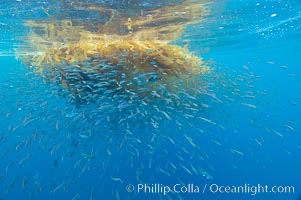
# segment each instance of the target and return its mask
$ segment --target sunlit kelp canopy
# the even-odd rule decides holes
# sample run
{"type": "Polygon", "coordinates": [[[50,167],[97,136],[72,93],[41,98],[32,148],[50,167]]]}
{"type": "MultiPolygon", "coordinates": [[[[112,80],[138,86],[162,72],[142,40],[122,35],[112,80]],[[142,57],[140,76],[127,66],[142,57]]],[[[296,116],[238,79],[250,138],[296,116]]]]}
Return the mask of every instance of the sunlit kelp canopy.
{"type": "Polygon", "coordinates": [[[115,4],[110,1],[93,1],[93,4],[85,1],[75,0],[77,1],[61,1],[59,8],[43,10],[48,15],[48,19],[27,21],[26,26],[30,27],[30,34],[23,39],[29,44],[24,48],[17,49],[17,53],[24,64],[33,68],[35,72],[44,76],[46,80],[50,80],[62,84],[64,88],[74,95],[74,99],[82,101],[90,100],[105,92],[110,93],[135,92],[140,91],[141,96],[148,94],[153,91],[154,87],[163,85],[169,88],[182,81],[187,85],[192,75],[202,75],[208,71],[201,58],[188,51],[187,48],[176,45],[171,42],[179,39],[187,25],[201,22],[207,11],[205,6],[207,2],[198,0],[170,1],[153,4],[141,1],[129,1],[115,4]]]}

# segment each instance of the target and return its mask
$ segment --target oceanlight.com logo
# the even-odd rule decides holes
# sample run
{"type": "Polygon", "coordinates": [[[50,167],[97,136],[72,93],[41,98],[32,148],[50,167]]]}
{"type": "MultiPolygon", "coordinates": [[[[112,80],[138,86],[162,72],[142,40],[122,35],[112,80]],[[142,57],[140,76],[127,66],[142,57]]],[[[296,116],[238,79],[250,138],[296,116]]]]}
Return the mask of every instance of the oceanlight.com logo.
{"type": "Polygon", "coordinates": [[[139,184],[135,185],[129,184],[126,187],[126,191],[130,193],[134,192],[137,194],[161,194],[166,195],[169,193],[195,194],[203,194],[207,193],[216,194],[247,194],[253,196],[259,194],[295,194],[295,186],[273,186],[263,185],[259,184],[255,185],[246,184],[242,185],[231,185],[205,184],[201,186],[194,184],[188,184],[184,185],[182,184],[166,185],[157,183],[155,184],[139,184]]]}
{"type": "Polygon", "coordinates": [[[211,184],[209,187],[209,189],[210,193],[231,194],[249,194],[253,196],[259,194],[265,194],[263,193],[269,194],[267,193],[276,194],[294,194],[295,190],[294,186],[273,186],[263,185],[259,184],[255,185],[246,184],[238,186],[227,186],[215,184],[211,184]]]}

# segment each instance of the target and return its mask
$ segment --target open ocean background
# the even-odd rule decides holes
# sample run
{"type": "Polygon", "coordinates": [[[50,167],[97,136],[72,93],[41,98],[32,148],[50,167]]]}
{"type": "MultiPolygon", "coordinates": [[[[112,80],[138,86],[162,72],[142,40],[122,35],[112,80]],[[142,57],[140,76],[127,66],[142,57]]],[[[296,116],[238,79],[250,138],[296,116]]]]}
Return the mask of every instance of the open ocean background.
{"type": "Polygon", "coordinates": [[[234,0],[214,1],[208,5],[211,11],[202,23],[188,26],[178,43],[180,45],[188,44],[189,50],[202,57],[212,70],[203,79],[204,85],[200,85],[200,91],[207,91],[197,99],[183,95],[180,104],[167,108],[157,100],[146,105],[129,104],[125,101],[121,104],[104,98],[103,102],[78,107],[68,102],[68,94],[54,83],[45,82],[40,76],[32,73],[16,59],[14,53],[16,49],[24,44],[21,38],[29,31],[23,25],[25,19],[42,19],[47,17],[40,9],[55,5],[55,1],[8,1],[0,0],[0,199],[10,200],[25,199],[197,199],[270,199],[297,200],[301,198],[301,24],[301,0],[234,0]],[[294,186],[295,190],[294,194],[210,194],[209,190],[202,194],[204,184],[236,185],[257,184],[273,186],[294,186]],[[131,183],[136,187],[137,183],[153,184],[158,183],[171,186],[178,183],[183,185],[192,184],[200,186],[200,194],[145,194],[126,191],[126,186],[131,183]],[[131,116],[137,109],[145,114],[147,118],[131,116]],[[195,112],[185,108],[196,105],[202,107],[195,112]],[[113,120],[117,119],[128,122],[121,125],[113,120]],[[147,119],[153,122],[147,124],[147,119]]]}

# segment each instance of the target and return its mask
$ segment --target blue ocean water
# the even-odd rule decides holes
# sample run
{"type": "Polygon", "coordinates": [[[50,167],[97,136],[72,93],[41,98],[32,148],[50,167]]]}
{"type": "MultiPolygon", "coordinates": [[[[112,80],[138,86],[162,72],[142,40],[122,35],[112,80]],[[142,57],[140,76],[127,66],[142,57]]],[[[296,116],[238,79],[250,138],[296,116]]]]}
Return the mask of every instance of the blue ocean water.
{"type": "MultiPolygon", "coordinates": [[[[163,95],[150,101],[147,97],[145,103],[134,99],[110,98],[99,96],[99,102],[82,105],[77,105],[69,102],[69,93],[55,82],[48,81],[16,59],[15,50],[25,45],[22,39],[30,31],[23,25],[25,20],[42,20],[48,17],[42,9],[54,7],[59,1],[41,1],[35,2],[23,0],[0,2],[1,54],[0,93],[0,199],[212,199],[301,199],[301,116],[301,76],[300,72],[301,16],[301,4],[300,0],[210,1],[207,6],[210,11],[201,23],[188,25],[181,37],[175,43],[181,46],[187,45],[190,51],[203,58],[210,71],[202,77],[196,77],[196,83],[193,87],[195,96],[190,96],[189,89],[183,89],[181,94],[169,104],[167,97],[163,95]],[[241,186],[250,188],[245,192],[225,191],[226,186],[233,188],[241,186]],[[269,192],[260,191],[256,193],[255,188],[258,184],[269,187],[269,192]],[[164,194],[161,188],[173,188],[177,184],[176,191],[164,194]],[[286,186],[292,186],[295,191],[283,191],[286,186]],[[272,186],[277,186],[281,191],[271,192],[272,186]],[[151,189],[138,189],[147,184],[151,189]],[[217,185],[222,189],[215,191],[217,185]]],[[[159,1],[134,1],[127,4],[132,3],[145,9],[154,5],[161,5],[159,1]]],[[[95,1],[94,3],[114,7],[123,6],[124,1],[95,1]]],[[[169,94],[169,90],[161,92],[169,94]]]]}

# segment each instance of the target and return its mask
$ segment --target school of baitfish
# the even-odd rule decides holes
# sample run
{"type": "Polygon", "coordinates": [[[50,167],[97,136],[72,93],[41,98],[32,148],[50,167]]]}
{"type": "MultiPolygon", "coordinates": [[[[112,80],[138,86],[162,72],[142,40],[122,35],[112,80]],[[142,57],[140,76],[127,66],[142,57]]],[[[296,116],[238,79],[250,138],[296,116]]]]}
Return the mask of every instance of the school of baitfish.
{"type": "MultiPolygon", "coordinates": [[[[180,37],[186,25],[200,23],[208,12],[205,1],[185,0],[181,3],[176,1],[159,7],[142,9],[138,6],[127,12],[123,7],[115,8],[108,6],[86,4],[79,1],[64,1],[65,10],[77,12],[81,11],[97,13],[106,20],[89,24],[61,15],[50,9],[42,10],[48,16],[46,20],[27,21],[26,24],[30,29],[28,36],[24,37],[27,46],[16,50],[16,54],[26,68],[12,74],[1,87],[1,128],[0,141],[1,147],[0,198],[7,199],[13,191],[23,191],[28,199],[40,199],[48,195],[53,198],[63,194],[69,199],[98,199],[102,193],[111,194],[114,199],[130,198],[132,194],[127,193],[124,188],[129,183],[157,183],[169,180],[173,183],[187,184],[187,179],[211,180],[216,167],[211,163],[216,151],[207,144],[212,144],[237,156],[244,156],[247,152],[227,145],[228,141],[213,132],[229,129],[236,131],[235,127],[227,127],[227,114],[223,123],[215,118],[224,112],[224,108],[236,104],[257,113],[256,96],[266,94],[253,91],[252,81],[258,78],[244,65],[245,74],[237,76],[232,81],[214,72],[214,68],[206,65],[202,59],[185,48],[171,43],[180,37]],[[83,186],[78,183],[85,180],[91,180],[91,185],[83,186]],[[30,171],[31,165],[40,166],[38,171],[30,171]],[[14,176],[6,175],[17,169],[20,171],[14,176]],[[45,180],[44,173],[50,174],[51,180],[45,180]]],[[[264,127],[267,132],[283,137],[282,132],[264,127]]],[[[253,138],[256,144],[262,146],[265,141],[264,137],[253,138]]],[[[168,194],[168,199],[182,199],[181,194],[168,194]]],[[[295,133],[294,124],[288,121],[285,127],[295,133]]],[[[250,121],[256,126],[260,126],[254,121],[250,121]]]]}

